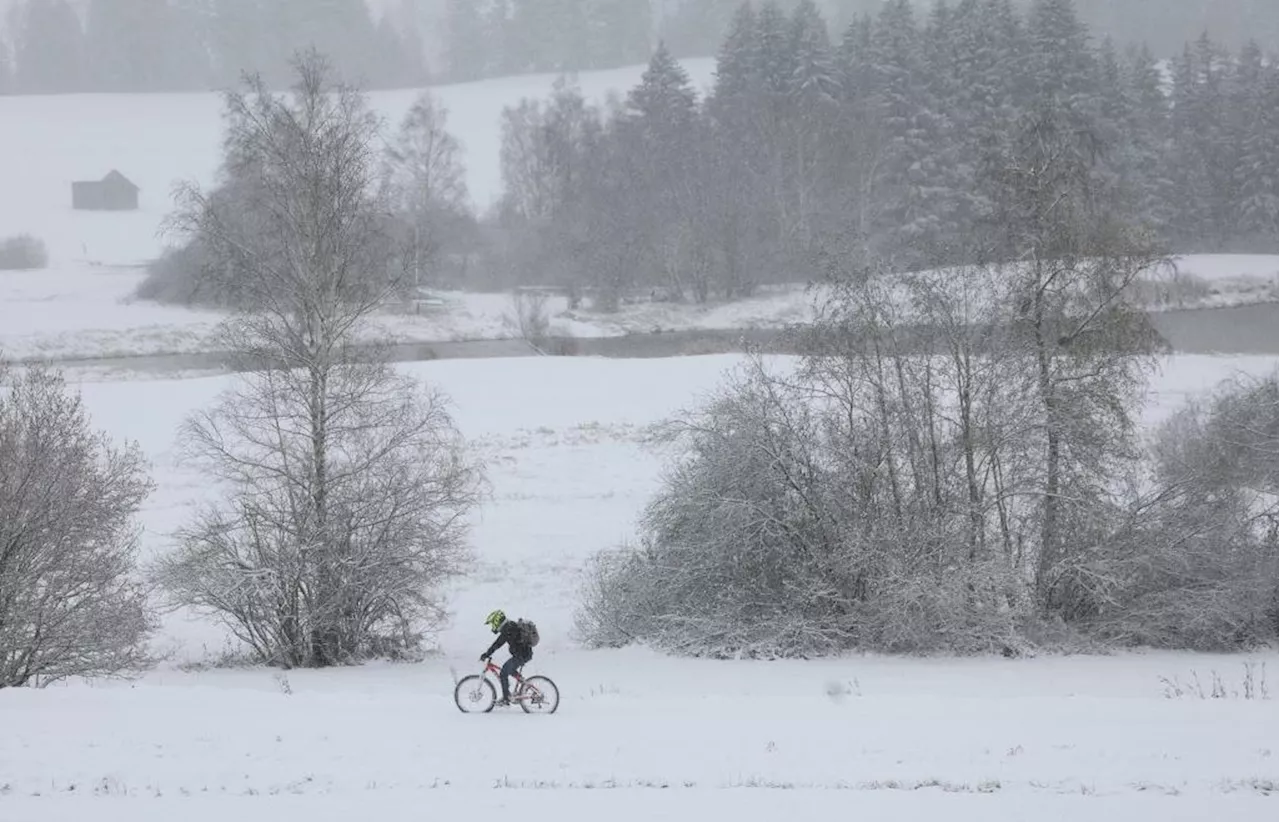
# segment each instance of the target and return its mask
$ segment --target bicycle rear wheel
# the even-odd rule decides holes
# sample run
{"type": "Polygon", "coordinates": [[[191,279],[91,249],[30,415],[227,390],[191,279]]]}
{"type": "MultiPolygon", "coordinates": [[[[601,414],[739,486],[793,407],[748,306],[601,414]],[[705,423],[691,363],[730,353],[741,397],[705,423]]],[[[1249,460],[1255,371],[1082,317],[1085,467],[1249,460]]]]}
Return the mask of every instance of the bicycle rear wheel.
{"type": "Polygon", "coordinates": [[[527,713],[539,713],[552,714],[558,709],[559,697],[558,688],[552,680],[545,676],[538,675],[527,678],[524,682],[524,687],[519,699],[520,706],[527,713]]]}
{"type": "Polygon", "coordinates": [[[467,713],[486,713],[492,711],[496,702],[496,691],[493,684],[485,678],[473,674],[460,679],[455,688],[455,702],[460,711],[467,713]]]}

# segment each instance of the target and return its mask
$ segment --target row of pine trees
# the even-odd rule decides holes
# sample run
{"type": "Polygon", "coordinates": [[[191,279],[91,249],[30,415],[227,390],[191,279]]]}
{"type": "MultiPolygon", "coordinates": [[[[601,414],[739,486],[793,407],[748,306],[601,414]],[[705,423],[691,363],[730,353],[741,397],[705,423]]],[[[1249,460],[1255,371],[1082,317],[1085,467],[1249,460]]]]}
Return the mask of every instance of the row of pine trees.
{"type": "MultiPolygon", "coordinates": [[[[0,21],[0,92],[169,91],[225,87],[238,81],[241,70],[259,71],[275,85],[288,81],[287,55],[311,43],[329,56],[342,75],[372,88],[421,85],[428,74],[435,81],[464,81],[529,72],[574,72],[644,63],[659,38],[677,58],[711,56],[729,31],[740,0],[381,0],[373,4],[366,0],[15,0],[6,21],[0,21]]],[[[1121,41],[1144,40],[1159,57],[1173,56],[1182,40],[1203,29],[1237,48],[1253,32],[1270,48],[1276,43],[1277,9],[1273,0],[1214,0],[1210,14],[1202,0],[1078,0],[1082,18],[1121,41]]],[[[819,0],[819,9],[841,30],[856,17],[878,13],[885,0],[819,0]]],[[[933,0],[914,0],[917,11],[928,9],[933,0]]],[[[782,7],[790,14],[799,0],[783,0],[782,7]]],[[[1033,0],[1014,0],[1022,8],[1033,0]]]]}
{"type": "Polygon", "coordinates": [[[667,285],[685,296],[733,295],[762,282],[813,274],[836,244],[908,267],[964,262],[979,254],[1018,254],[996,237],[1017,215],[1000,214],[995,203],[1011,145],[1033,122],[1048,122],[1078,134],[1078,151],[1091,154],[1095,190],[1132,222],[1152,227],[1173,250],[1276,251],[1277,61],[1251,44],[1233,55],[1203,36],[1170,63],[1160,63],[1142,45],[1122,47],[1092,36],[1070,0],[1036,0],[1024,15],[1008,0],[960,0],[919,17],[909,0],[889,0],[875,17],[859,17],[834,42],[814,1],[802,0],[789,15],[775,2],[740,6],[718,54],[716,84],[708,99],[700,100],[680,64],[662,48],[624,104],[611,112],[596,112],[569,86],[541,105],[507,111],[504,161],[506,221],[519,256],[541,260],[521,277],[562,276],[611,291],[667,285]]]}

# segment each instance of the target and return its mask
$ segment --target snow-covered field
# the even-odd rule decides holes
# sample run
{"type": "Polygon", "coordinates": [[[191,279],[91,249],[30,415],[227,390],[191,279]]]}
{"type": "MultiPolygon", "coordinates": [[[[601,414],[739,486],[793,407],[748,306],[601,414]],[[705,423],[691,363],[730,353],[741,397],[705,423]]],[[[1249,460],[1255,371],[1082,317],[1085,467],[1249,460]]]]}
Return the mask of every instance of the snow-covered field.
{"type": "MultiPolygon", "coordinates": [[[[859,657],[803,662],[693,661],[664,658],[643,649],[584,652],[571,639],[577,573],[588,554],[629,536],[635,516],[657,482],[662,456],[646,443],[646,426],[699,399],[738,358],[717,356],[656,360],[537,359],[436,362],[404,366],[452,395],[459,425],[488,463],[493,492],[475,523],[476,569],[448,589],[454,621],[438,638],[440,654],[421,664],[388,664],[314,672],[220,669],[184,673],[178,666],[222,651],[225,635],[208,621],[178,614],[166,619],[159,645],[173,652],[172,662],[135,684],[72,685],[0,694],[0,820],[165,820],[415,818],[504,812],[532,820],[766,818],[805,812],[842,817],[979,820],[1275,819],[1278,705],[1272,700],[1168,698],[1161,677],[1209,684],[1215,671],[1231,691],[1243,689],[1244,663],[1264,663],[1275,696],[1276,653],[1229,656],[1153,653],[1094,658],[923,660],[859,657]],[[463,716],[451,703],[452,671],[469,672],[489,638],[479,620],[494,606],[537,619],[544,635],[533,668],[557,679],[564,699],[555,717],[463,716]]],[[[208,403],[229,377],[183,380],[87,381],[80,385],[96,425],[143,444],[160,485],[143,512],[145,554],[164,551],[169,532],[208,488],[202,477],[174,464],[173,432],[185,412],[208,403]]],[[[1156,378],[1143,421],[1156,423],[1187,396],[1235,372],[1265,373],[1276,368],[1276,357],[1173,357],[1156,378]]]]}

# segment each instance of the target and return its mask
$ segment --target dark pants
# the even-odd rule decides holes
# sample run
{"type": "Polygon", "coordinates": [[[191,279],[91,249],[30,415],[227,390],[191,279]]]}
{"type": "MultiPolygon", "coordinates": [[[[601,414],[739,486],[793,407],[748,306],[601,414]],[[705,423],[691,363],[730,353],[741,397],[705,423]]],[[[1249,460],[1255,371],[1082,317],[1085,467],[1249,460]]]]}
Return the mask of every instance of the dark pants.
{"type": "Polygon", "coordinates": [[[525,665],[531,658],[513,655],[502,666],[500,672],[500,681],[502,693],[502,699],[506,700],[509,699],[509,677],[525,665]]]}

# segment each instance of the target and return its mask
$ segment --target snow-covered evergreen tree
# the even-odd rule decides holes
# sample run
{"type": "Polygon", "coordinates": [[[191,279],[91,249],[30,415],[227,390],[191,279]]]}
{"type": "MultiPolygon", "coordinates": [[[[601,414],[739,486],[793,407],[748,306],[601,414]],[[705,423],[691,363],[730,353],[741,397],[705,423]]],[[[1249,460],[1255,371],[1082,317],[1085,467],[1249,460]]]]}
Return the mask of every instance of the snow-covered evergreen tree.
{"type": "Polygon", "coordinates": [[[661,42],[651,58],[638,86],[631,90],[627,97],[627,107],[633,121],[641,126],[646,134],[662,142],[676,139],[690,128],[697,115],[697,97],[687,72],[661,42]]]}
{"type": "Polygon", "coordinates": [[[751,4],[743,2],[735,13],[726,36],[717,53],[712,106],[721,110],[734,98],[740,99],[751,91],[757,61],[756,50],[756,17],[751,4]]]}
{"type": "Polygon", "coordinates": [[[931,202],[937,177],[932,173],[928,143],[932,117],[925,78],[924,42],[909,0],[889,0],[878,15],[869,51],[872,115],[878,120],[880,156],[870,196],[874,214],[872,225],[882,254],[908,266],[922,261],[926,246],[939,240],[940,225],[931,202]]]}
{"type": "Polygon", "coordinates": [[[10,51],[7,43],[2,39],[0,39],[0,95],[6,95],[13,94],[15,90],[14,71],[10,57],[10,51]]]}
{"type": "Polygon", "coordinates": [[[1130,121],[1133,116],[1134,102],[1115,46],[1109,37],[1104,37],[1100,43],[1097,52],[1097,73],[1096,134],[1103,144],[1108,169],[1120,178],[1129,179],[1128,159],[1126,155],[1130,121]]]}
{"type": "Polygon", "coordinates": [[[1077,15],[1073,0],[1036,0],[1032,6],[1029,23],[1029,48],[1026,69],[1035,106],[1061,106],[1084,125],[1092,117],[1096,102],[1096,67],[1088,29],[1077,15]]]}
{"type": "Polygon", "coordinates": [[[962,0],[951,15],[948,27],[954,78],[950,82],[934,80],[934,95],[947,113],[956,146],[955,164],[947,163],[956,178],[952,189],[958,196],[959,221],[983,223],[991,216],[992,192],[986,189],[979,178],[979,173],[991,158],[1006,150],[1014,122],[1021,107],[1020,95],[1024,81],[1023,58],[1027,50],[1021,22],[1008,0],[962,0]]]}
{"type": "Polygon", "coordinates": [[[814,0],[801,0],[793,13],[791,21],[791,43],[793,70],[791,89],[792,94],[800,97],[833,100],[839,95],[839,81],[826,24],[814,0]]]}
{"type": "Polygon", "coordinates": [[[1171,157],[1172,194],[1177,208],[1174,227],[1179,245],[1192,247],[1199,243],[1222,244],[1231,232],[1234,196],[1231,191],[1236,149],[1231,143],[1232,135],[1226,121],[1227,59],[1221,48],[1205,35],[1188,45],[1174,65],[1171,157]]]}
{"type": "Polygon", "coordinates": [[[1157,62],[1148,48],[1142,47],[1130,49],[1124,63],[1124,81],[1128,87],[1132,109],[1126,136],[1132,155],[1132,186],[1136,219],[1158,230],[1168,240],[1168,229],[1172,218],[1171,203],[1171,182],[1167,174],[1169,99],[1163,88],[1163,79],[1157,62]]]}
{"type": "Polygon", "coordinates": [[[1256,43],[1250,42],[1241,51],[1233,75],[1229,100],[1231,141],[1235,148],[1231,185],[1233,196],[1233,228],[1249,250],[1274,252],[1277,240],[1277,167],[1280,162],[1277,152],[1277,68],[1275,60],[1264,60],[1256,43]]]}
{"type": "Polygon", "coordinates": [[[835,57],[843,100],[848,107],[866,101],[871,85],[869,61],[871,51],[870,45],[874,30],[874,24],[869,16],[864,15],[856,18],[849,24],[842,36],[835,57]]]}
{"type": "Polygon", "coordinates": [[[795,59],[790,32],[790,23],[776,0],[766,0],[758,12],[756,21],[755,74],[761,92],[770,95],[785,96],[792,85],[796,70],[795,59]]]}

